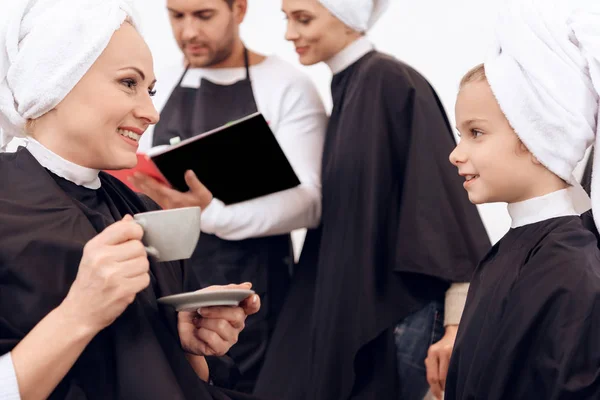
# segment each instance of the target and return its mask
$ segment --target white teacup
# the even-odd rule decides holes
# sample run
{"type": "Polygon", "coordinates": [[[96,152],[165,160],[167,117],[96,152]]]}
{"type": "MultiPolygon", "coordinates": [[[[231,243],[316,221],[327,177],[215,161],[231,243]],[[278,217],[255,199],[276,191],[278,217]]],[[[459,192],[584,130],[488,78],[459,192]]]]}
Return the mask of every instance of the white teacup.
{"type": "Polygon", "coordinates": [[[176,209],[155,211],[137,214],[133,216],[134,220],[144,229],[143,243],[145,244],[147,252],[158,260],[162,262],[186,259],[190,258],[196,248],[200,234],[201,210],[199,207],[189,207],[176,209]]]}

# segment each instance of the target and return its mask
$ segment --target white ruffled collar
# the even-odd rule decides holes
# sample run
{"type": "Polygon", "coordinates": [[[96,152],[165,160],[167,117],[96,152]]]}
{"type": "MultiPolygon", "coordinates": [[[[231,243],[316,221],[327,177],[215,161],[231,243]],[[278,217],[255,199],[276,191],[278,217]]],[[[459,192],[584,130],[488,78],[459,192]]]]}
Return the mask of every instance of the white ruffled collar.
{"type": "Polygon", "coordinates": [[[511,228],[516,228],[554,218],[566,216],[574,216],[578,215],[574,208],[572,198],[568,189],[562,189],[543,196],[537,197],[520,202],[514,203],[508,205],[508,211],[512,221],[511,228]]]}
{"type": "Polygon", "coordinates": [[[26,148],[41,165],[56,175],[76,184],[91,189],[99,189],[101,185],[99,177],[99,170],[87,168],[68,161],[50,150],[34,139],[28,136],[27,141],[26,148]]]}
{"type": "Polygon", "coordinates": [[[341,72],[353,64],[365,55],[374,49],[374,45],[372,43],[367,37],[363,36],[350,44],[341,51],[325,62],[334,74],[341,72]]]}

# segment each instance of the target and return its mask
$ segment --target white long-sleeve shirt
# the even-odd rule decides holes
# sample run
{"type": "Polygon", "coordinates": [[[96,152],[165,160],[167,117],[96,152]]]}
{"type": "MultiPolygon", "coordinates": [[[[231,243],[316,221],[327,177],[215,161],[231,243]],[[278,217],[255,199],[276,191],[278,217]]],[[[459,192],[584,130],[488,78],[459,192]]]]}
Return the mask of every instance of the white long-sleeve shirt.
{"type": "MultiPolygon", "coordinates": [[[[327,119],[325,108],[313,83],[308,76],[276,56],[269,56],[262,62],[249,68],[253,91],[259,112],[264,115],[301,183],[299,187],[228,206],[215,198],[202,213],[202,231],[227,240],[235,240],[288,233],[296,229],[316,227],[320,223],[321,207],[321,162],[327,119]]],[[[206,69],[202,68],[188,70],[181,86],[198,88],[202,77],[216,84],[229,85],[245,78],[245,68],[206,69]]],[[[184,70],[183,66],[179,64],[157,75],[155,106],[161,111],[184,70]]],[[[140,151],[151,148],[153,129],[149,129],[143,136],[140,143],[140,151]]]]}
{"type": "Polygon", "coordinates": [[[5,400],[21,400],[17,379],[12,361],[11,354],[7,352],[7,354],[0,356],[0,399],[5,400]]]}

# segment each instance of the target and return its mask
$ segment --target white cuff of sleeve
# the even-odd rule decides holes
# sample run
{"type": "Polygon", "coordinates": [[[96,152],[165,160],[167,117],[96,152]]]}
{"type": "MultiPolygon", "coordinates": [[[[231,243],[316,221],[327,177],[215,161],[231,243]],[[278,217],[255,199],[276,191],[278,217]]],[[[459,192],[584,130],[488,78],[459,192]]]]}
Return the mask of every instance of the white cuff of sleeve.
{"type": "Polygon", "coordinates": [[[455,283],[447,290],[445,298],[444,321],[444,326],[453,325],[459,325],[464,309],[469,288],[469,283],[455,283]]]}
{"type": "Polygon", "coordinates": [[[17,379],[16,374],[10,353],[0,356],[0,399],[5,400],[21,400],[17,379]]]}
{"type": "Polygon", "coordinates": [[[205,233],[212,234],[216,234],[218,229],[217,224],[218,219],[219,221],[219,216],[225,207],[225,204],[221,201],[215,198],[213,199],[206,208],[202,210],[201,221],[201,231],[205,233]]]}

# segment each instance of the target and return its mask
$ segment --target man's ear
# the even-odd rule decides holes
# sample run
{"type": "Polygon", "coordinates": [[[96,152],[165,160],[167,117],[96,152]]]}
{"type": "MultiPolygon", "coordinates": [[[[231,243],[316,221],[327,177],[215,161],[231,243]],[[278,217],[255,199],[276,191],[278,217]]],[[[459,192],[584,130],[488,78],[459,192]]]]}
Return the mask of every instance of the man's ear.
{"type": "Polygon", "coordinates": [[[247,13],[247,11],[248,5],[247,0],[237,0],[233,3],[232,7],[234,15],[235,20],[238,25],[242,23],[244,20],[247,13]]]}

